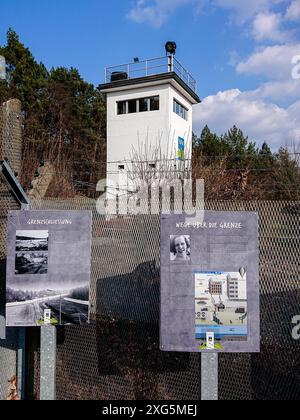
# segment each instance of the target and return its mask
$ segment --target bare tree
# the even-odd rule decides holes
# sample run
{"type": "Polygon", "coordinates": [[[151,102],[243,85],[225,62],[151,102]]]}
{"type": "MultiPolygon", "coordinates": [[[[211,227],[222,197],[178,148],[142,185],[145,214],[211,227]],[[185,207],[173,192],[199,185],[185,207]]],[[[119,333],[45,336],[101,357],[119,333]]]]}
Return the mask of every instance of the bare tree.
{"type": "Polygon", "coordinates": [[[174,138],[169,134],[166,147],[162,147],[163,141],[161,134],[158,138],[156,144],[150,143],[148,135],[144,141],[138,140],[138,144],[137,148],[133,147],[130,154],[130,158],[127,164],[126,171],[129,183],[137,187],[139,182],[144,181],[150,186],[153,182],[181,180],[192,179],[191,149],[191,143],[187,144],[184,151],[184,156],[179,156],[177,147],[174,138]]]}

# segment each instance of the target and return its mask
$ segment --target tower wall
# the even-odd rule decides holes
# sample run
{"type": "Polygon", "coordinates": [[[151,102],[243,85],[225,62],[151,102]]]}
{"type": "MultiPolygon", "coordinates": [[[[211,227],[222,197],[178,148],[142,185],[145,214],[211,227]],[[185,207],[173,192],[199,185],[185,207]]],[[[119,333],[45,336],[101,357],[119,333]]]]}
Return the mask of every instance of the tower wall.
{"type": "MultiPolygon", "coordinates": [[[[147,161],[160,165],[160,161],[164,162],[171,159],[178,160],[179,137],[184,140],[185,152],[185,158],[191,158],[192,128],[192,103],[168,81],[150,86],[146,83],[137,87],[131,87],[107,91],[107,151],[108,185],[118,183],[121,189],[130,189],[128,177],[128,172],[139,178],[141,168],[137,163],[147,161]],[[119,102],[152,97],[159,96],[160,110],[118,115],[117,107],[119,102]],[[187,119],[182,118],[174,112],[174,99],[182,105],[187,111],[187,119]],[[135,164],[131,165],[133,159],[135,164]]],[[[148,169],[144,167],[144,171],[148,169]]]]}
{"type": "Polygon", "coordinates": [[[169,86],[169,101],[170,129],[173,143],[176,149],[176,154],[178,150],[178,137],[185,139],[185,158],[190,160],[192,153],[192,127],[193,115],[192,104],[177,91],[173,86],[169,86]],[[173,109],[173,105],[174,99],[183,105],[187,110],[187,120],[183,119],[175,113],[173,109]]]}

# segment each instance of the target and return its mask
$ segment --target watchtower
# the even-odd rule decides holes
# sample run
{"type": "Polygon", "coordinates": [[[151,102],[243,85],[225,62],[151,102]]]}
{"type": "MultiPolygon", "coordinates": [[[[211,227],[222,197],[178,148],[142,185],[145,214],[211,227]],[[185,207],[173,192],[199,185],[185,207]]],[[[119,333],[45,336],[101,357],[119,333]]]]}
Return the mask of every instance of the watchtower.
{"type": "Polygon", "coordinates": [[[99,86],[102,93],[106,95],[107,101],[107,163],[108,191],[115,191],[114,183],[118,183],[120,191],[131,191],[131,184],[127,174],[133,170],[132,159],[145,161],[151,171],[159,162],[159,158],[174,160],[176,167],[176,162],[191,158],[192,144],[192,121],[193,105],[198,104],[200,99],[196,92],[196,81],[188,71],[175,57],[176,43],[168,42],[166,46],[167,56],[141,61],[136,57],[132,63],[105,68],[105,83],[99,86]]]}

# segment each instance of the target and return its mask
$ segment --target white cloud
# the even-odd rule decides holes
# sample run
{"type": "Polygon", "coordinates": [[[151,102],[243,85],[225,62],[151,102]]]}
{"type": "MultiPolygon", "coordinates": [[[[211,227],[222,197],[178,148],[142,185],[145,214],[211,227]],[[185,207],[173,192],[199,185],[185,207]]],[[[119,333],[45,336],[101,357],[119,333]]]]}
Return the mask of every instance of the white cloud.
{"type": "Polygon", "coordinates": [[[259,13],[255,18],[253,22],[252,34],[253,38],[257,41],[270,41],[285,42],[289,40],[292,35],[292,31],[287,31],[282,29],[283,18],[281,14],[275,13],[259,13]]]}
{"type": "Polygon", "coordinates": [[[287,10],[285,17],[288,20],[292,21],[296,21],[300,20],[300,0],[293,0],[292,4],[291,4],[287,10]]]}
{"type": "Polygon", "coordinates": [[[236,69],[239,74],[259,76],[263,76],[267,81],[254,91],[255,95],[261,98],[279,102],[291,103],[300,97],[300,80],[293,79],[292,74],[293,68],[292,61],[293,57],[300,55],[300,43],[288,45],[279,45],[263,48],[253,54],[247,59],[236,66],[236,69]]]}
{"type": "Polygon", "coordinates": [[[291,142],[300,129],[300,101],[286,109],[279,107],[276,105],[255,97],[254,92],[242,92],[237,89],[220,92],[213,96],[208,97],[199,105],[194,109],[194,131],[198,133],[206,124],[214,131],[220,134],[224,133],[235,124],[239,126],[251,139],[261,145],[263,141],[267,141],[273,150],[277,150],[281,145],[285,145],[291,142]]]}
{"type": "Polygon", "coordinates": [[[208,98],[203,102],[203,107],[199,107],[196,112],[196,123],[199,128],[203,120],[219,133],[225,132],[232,124],[237,124],[253,139],[259,143],[266,140],[275,151],[280,145],[286,145],[292,141],[300,131],[300,81],[292,79],[292,59],[295,55],[300,54],[300,43],[290,45],[278,45],[261,48],[245,60],[237,65],[236,69],[239,74],[261,76],[268,80],[255,90],[244,92],[237,90],[223,92],[208,98]],[[287,107],[279,106],[273,102],[291,104],[287,107]]]}
{"type": "Polygon", "coordinates": [[[295,80],[291,79],[286,81],[280,81],[268,82],[264,84],[254,91],[255,96],[264,99],[269,99],[273,101],[282,102],[287,102],[292,103],[300,97],[300,84],[299,80],[295,80]]]}
{"type": "Polygon", "coordinates": [[[137,0],[134,6],[128,14],[127,17],[131,20],[137,23],[148,23],[152,26],[157,28],[161,27],[176,10],[177,9],[182,6],[191,3],[193,3],[198,0],[137,0]]]}
{"type": "Polygon", "coordinates": [[[241,24],[253,18],[260,13],[265,13],[273,9],[273,7],[279,4],[286,2],[288,0],[249,0],[251,1],[245,0],[214,0],[215,4],[231,11],[234,15],[236,22],[241,24]]]}
{"type": "Polygon", "coordinates": [[[135,0],[135,2],[127,17],[131,20],[138,23],[148,23],[155,27],[161,27],[178,8],[185,5],[191,5],[196,12],[200,12],[205,6],[211,10],[212,10],[216,7],[220,7],[230,12],[236,23],[242,24],[253,18],[260,13],[266,13],[274,9],[272,8],[279,4],[288,2],[289,0],[215,0],[135,0]]]}
{"type": "Polygon", "coordinates": [[[288,81],[292,79],[292,66],[291,62],[293,57],[300,54],[300,43],[289,45],[276,45],[263,48],[254,53],[246,60],[237,65],[236,69],[239,74],[264,76],[270,80],[281,80],[288,81]]]}
{"type": "Polygon", "coordinates": [[[300,81],[292,79],[292,58],[300,54],[300,41],[291,41],[296,32],[291,30],[294,26],[294,22],[300,19],[300,0],[136,0],[134,5],[127,17],[133,21],[141,23],[147,23],[157,28],[166,23],[171,15],[182,6],[190,5],[196,13],[206,6],[212,11],[216,8],[227,10],[231,18],[237,25],[242,25],[258,44],[266,43],[243,61],[239,61],[237,52],[231,52],[230,63],[236,67],[237,73],[247,76],[259,76],[266,79],[256,90],[243,92],[238,89],[227,90],[208,97],[199,105],[195,107],[194,118],[194,131],[198,133],[206,124],[213,130],[220,134],[225,132],[235,124],[245,131],[250,138],[260,144],[266,140],[274,150],[281,146],[291,142],[300,132],[300,81]],[[287,108],[274,103],[279,103],[291,104],[287,108]],[[265,46],[270,42],[275,42],[281,45],[265,46]]]}

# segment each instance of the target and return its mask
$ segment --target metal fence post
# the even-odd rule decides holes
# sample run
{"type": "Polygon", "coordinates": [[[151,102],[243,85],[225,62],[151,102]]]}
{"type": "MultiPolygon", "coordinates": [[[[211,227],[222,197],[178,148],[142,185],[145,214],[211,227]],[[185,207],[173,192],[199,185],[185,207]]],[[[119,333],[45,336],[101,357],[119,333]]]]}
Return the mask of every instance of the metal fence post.
{"type": "Polygon", "coordinates": [[[22,400],[26,399],[25,398],[25,390],[26,368],[26,329],[24,328],[18,328],[18,340],[17,363],[17,374],[18,382],[17,380],[18,388],[18,394],[22,400]]]}
{"type": "Polygon", "coordinates": [[[202,353],[201,358],[201,397],[202,401],[217,401],[218,399],[218,353],[202,353]]]}
{"type": "Polygon", "coordinates": [[[6,328],[5,319],[1,314],[0,319],[0,340],[5,340],[6,338],[6,328]]]}
{"type": "Polygon", "coordinates": [[[40,400],[56,400],[56,347],[57,337],[56,326],[46,325],[41,327],[41,350],[40,373],[40,400]]]}
{"type": "MultiPolygon", "coordinates": [[[[22,400],[26,399],[25,398],[26,365],[26,329],[19,326],[18,330],[17,363],[17,374],[18,382],[17,380],[18,388],[18,394],[22,400]]],[[[30,209],[29,200],[27,203],[21,202],[21,211],[25,211],[30,209]]]]}

